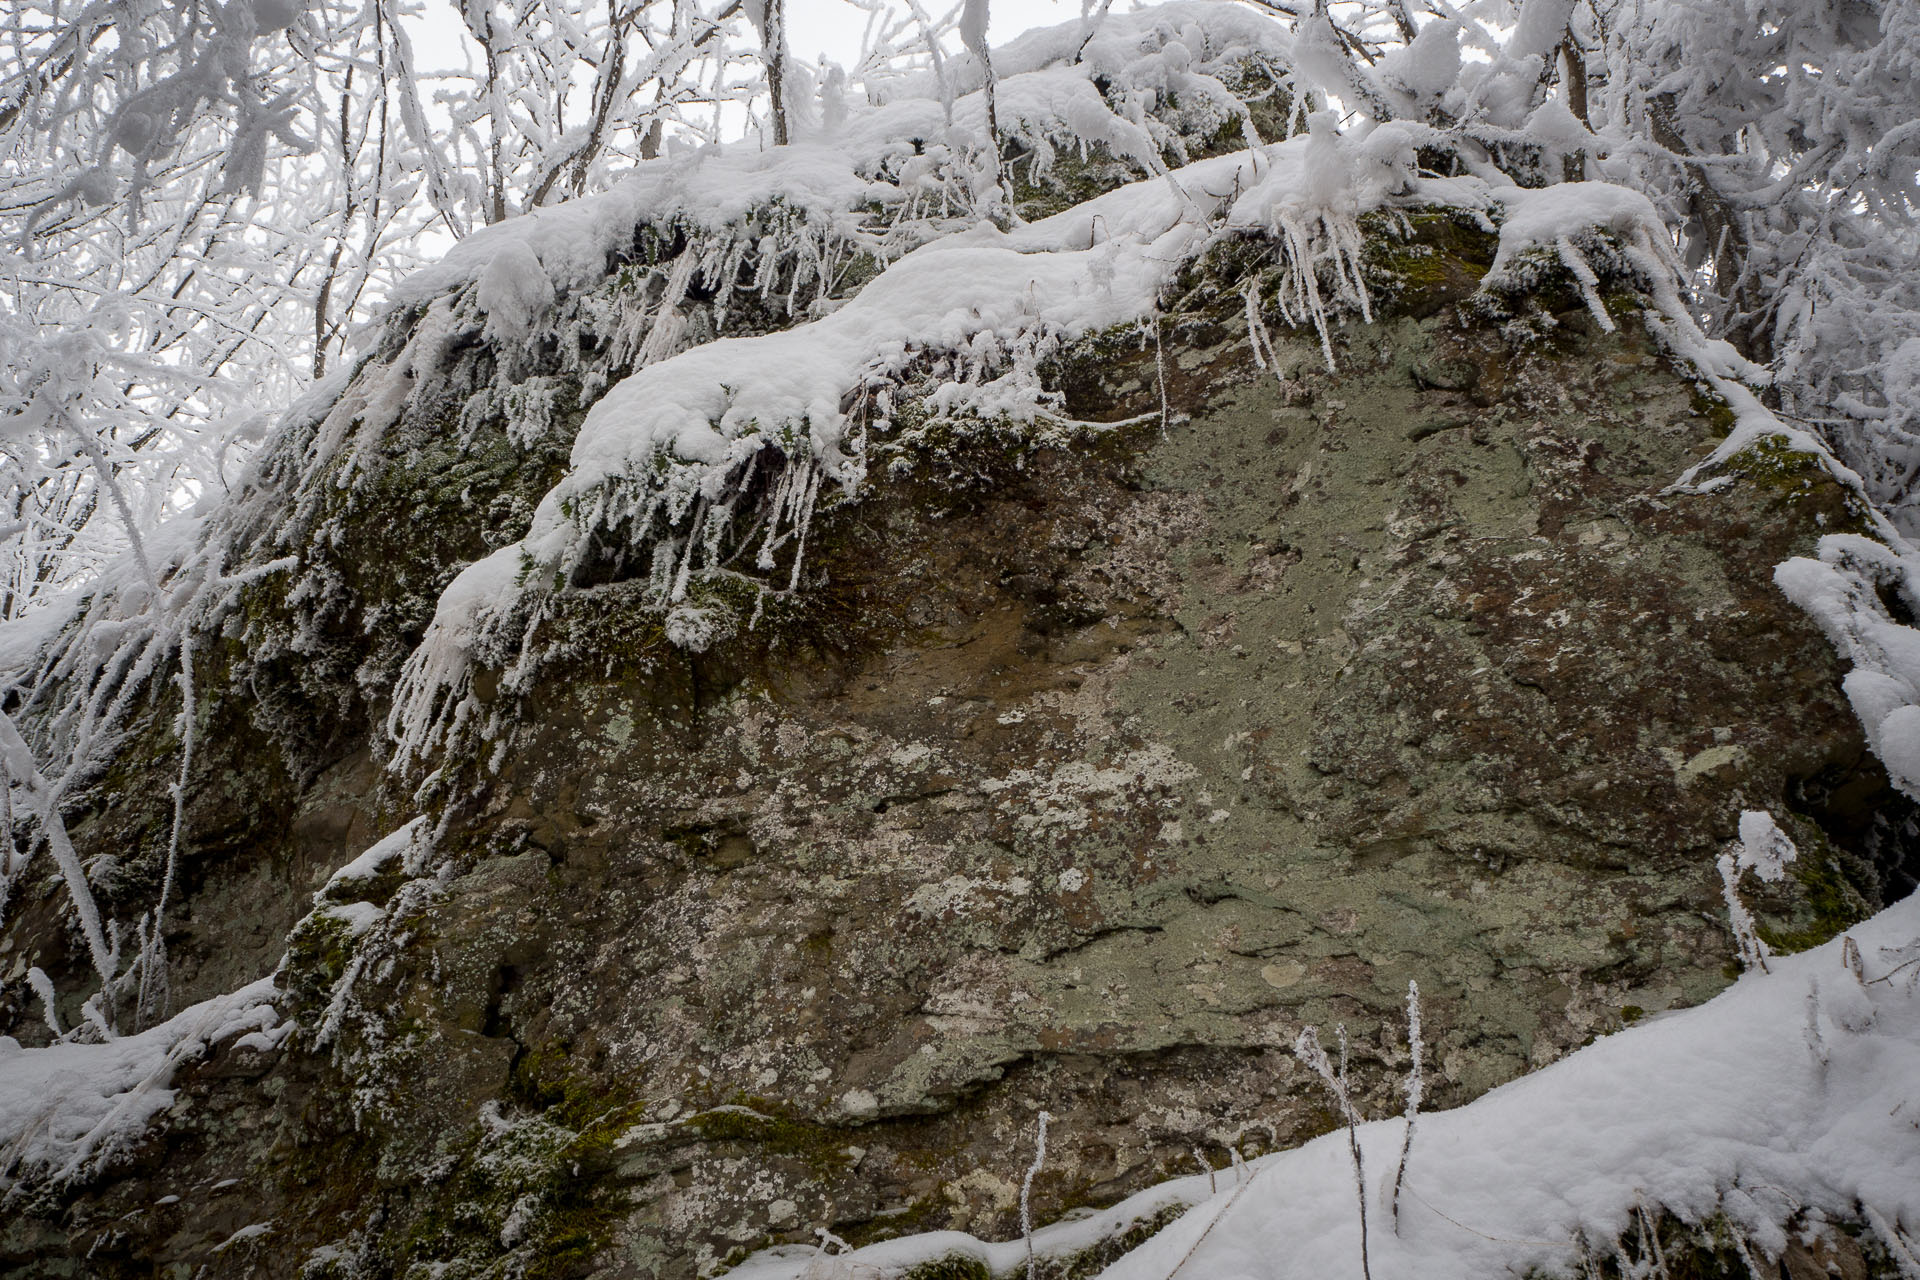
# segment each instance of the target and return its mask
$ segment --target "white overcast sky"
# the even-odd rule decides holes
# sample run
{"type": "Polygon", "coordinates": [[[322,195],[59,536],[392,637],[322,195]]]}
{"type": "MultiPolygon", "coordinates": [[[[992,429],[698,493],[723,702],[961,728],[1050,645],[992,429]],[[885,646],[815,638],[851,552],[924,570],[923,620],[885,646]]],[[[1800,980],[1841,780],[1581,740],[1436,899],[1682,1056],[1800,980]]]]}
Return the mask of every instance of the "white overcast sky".
{"type": "MultiPolygon", "coordinates": [[[[789,17],[789,45],[795,55],[808,61],[821,54],[840,63],[850,63],[857,57],[866,15],[842,0],[786,0],[789,17]]],[[[1057,23],[1080,16],[1079,0],[998,0],[990,6],[989,37],[996,45],[1029,28],[1057,23]]],[[[927,7],[943,11],[945,6],[937,3],[927,7]]]]}
{"type": "MultiPolygon", "coordinates": [[[[795,57],[809,62],[821,55],[848,66],[858,57],[866,14],[843,0],[787,0],[789,46],[795,57]]],[[[461,22],[450,0],[425,0],[419,18],[412,24],[423,70],[436,70],[459,66],[465,61],[460,48],[461,22]]],[[[989,36],[996,45],[1029,28],[1066,21],[1080,15],[1080,0],[995,0],[990,9],[989,36]]],[[[945,11],[938,2],[928,8],[945,11]]]]}

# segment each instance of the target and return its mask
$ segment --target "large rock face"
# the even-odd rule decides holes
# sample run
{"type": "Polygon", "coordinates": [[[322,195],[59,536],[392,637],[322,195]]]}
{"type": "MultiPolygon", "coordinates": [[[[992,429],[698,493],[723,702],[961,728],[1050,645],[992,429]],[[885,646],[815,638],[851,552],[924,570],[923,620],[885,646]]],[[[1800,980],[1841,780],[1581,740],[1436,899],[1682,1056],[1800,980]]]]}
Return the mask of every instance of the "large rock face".
{"type": "MultiPolygon", "coordinates": [[[[671,646],[635,582],[593,587],[548,626],[555,653],[493,741],[444,764],[416,871],[335,885],[293,938],[282,980],[304,1029],[276,1055],[216,1050],[137,1159],[93,1187],[45,1191],[0,1228],[0,1259],[17,1274],[430,1275],[691,1276],[824,1225],[854,1241],[940,1226],[1009,1233],[1038,1110],[1054,1117],[1037,1216],[1110,1201],[1167,1174],[1297,1141],[1332,1124],[1327,1102],[1287,1050],[1302,1026],[1345,1026],[1369,1111],[1394,1108],[1409,981],[1420,983],[1433,1104],[1454,1105],[1646,1012],[1700,1001],[1725,983],[1733,953],[1712,860],[1746,806],[1772,809],[1803,844],[1802,875],[1760,906],[1782,946],[1824,935],[1872,903],[1889,798],[1838,690],[1841,670],[1824,640],[1771,585],[1772,565],[1858,518],[1842,489],[1795,455],[1750,449],[1710,495],[1665,491],[1723,428],[1723,412],[1652,350],[1620,297],[1621,332],[1603,335],[1579,307],[1502,318],[1466,303],[1487,248],[1450,230],[1381,268],[1401,299],[1388,318],[1341,333],[1338,374],[1324,373],[1312,337],[1281,342],[1281,373],[1256,367],[1238,309],[1199,290],[1153,341],[1089,343],[1053,371],[1074,415],[1117,423],[1057,434],[935,424],[877,449],[867,490],[821,513],[806,587],[700,655],[671,646]]],[[[272,834],[230,839],[198,883],[273,905],[224,920],[202,899],[188,952],[216,954],[225,933],[298,918],[326,872],[409,813],[403,786],[380,793],[360,722],[238,808],[279,815],[272,834]]],[[[14,926],[12,967],[56,963],[59,940],[14,926]]]]}

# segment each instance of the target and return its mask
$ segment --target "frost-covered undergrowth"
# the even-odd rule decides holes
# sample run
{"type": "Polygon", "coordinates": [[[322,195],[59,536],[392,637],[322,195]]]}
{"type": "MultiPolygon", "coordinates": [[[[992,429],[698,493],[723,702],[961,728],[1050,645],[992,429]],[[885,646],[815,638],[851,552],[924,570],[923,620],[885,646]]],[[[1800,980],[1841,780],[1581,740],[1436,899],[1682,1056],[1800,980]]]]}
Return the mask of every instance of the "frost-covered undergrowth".
{"type": "MultiPolygon", "coordinates": [[[[1695,1225],[1718,1217],[1752,1257],[1778,1258],[1795,1232],[1829,1221],[1863,1222],[1906,1275],[1920,1275],[1915,1235],[1920,1232],[1920,897],[1911,897],[1827,944],[1750,973],[1708,1004],[1648,1019],[1458,1109],[1420,1116],[1402,1181],[1397,1223],[1390,1204],[1407,1121],[1382,1119],[1358,1127],[1368,1203],[1367,1265],[1375,1280],[1478,1280],[1501,1275],[1579,1275],[1594,1261],[1638,1250],[1641,1226],[1663,1211],[1695,1225]]],[[[1042,1257],[1074,1254],[1172,1206],[1195,1207],[1101,1274],[1108,1280],[1339,1280],[1362,1275],[1361,1232],[1348,1136],[1340,1131],[1236,1169],[1164,1183],[1090,1218],[1040,1229],[1032,1242],[1042,1257]]],[[[948,1231],[902,1238],[850,1252],[780,1249],[756,1255],[730,1274],[745,1280],[882,1280],[953,1253],[979,1260],[997,1277],[1025,1274],[1026,1242],[986,1243],[948,1231]]]]}
{"type": "MultiPolygon", "coordinates": [[[[235,991],[207,999],[135,1035],[117,1036],[100,1024],[87,1029],[92,1042],[73,1040],[54,1021],[51,986],[37,981],[56,1044],[26,1049],[14,1038],[0,1035],[0,1205],[29,1187],[86,1182],[140,1140],[159,1115],[173,1104],[175,1075],[217,1047],[268,1052],[280,1048],[297,1026],[281,1014],[289,995],[282,980],[280,969],[235,991]]],[[[367,883],[389,873],[408,878],[402,901],[412,905],[438,889],[424,862],[433,842],[423,818],[415,818],[379,840],[337,870],[313,897],[314,909],[288,934],[290,948],[306,939],[334,937],[352,945],[353,958],[334,983],[308,1032],[315,1047],[326,1047],[346,1016],[353,989],[370,951],[360,940],[389,918],[389,910],[351,897],[367,883]]]]}
{"type": "Polygon", "coordinates": [[[143,1032],[98,1043],[59,1043],[43,1048],[24,1048],[10,1036],[0,1036],[0,1192],[0,1205],[29,1184],[82,1179],[142,1135],[150,1123],[174,1101],[173,1077],[216,1045],[232,1039],[236,1048],[272,1051],[294,1029],[274,1008],[279,995],[271,976],[202,1002],[143,1032]]]}

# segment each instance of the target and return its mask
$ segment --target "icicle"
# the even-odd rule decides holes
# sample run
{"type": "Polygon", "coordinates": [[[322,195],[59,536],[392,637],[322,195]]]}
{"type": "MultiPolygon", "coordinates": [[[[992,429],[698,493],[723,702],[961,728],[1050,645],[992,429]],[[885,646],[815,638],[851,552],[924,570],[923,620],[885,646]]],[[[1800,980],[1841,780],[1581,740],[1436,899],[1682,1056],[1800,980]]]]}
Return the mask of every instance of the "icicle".
{"type": "Polygon", "coordinates": [[[792,590],[798,587],[803,566],[806,542],[815,508],[821,477],[821,471],[817,464],[810,460],[805,465],[806,472],[803,490],[796,507],[795,522],[796,545],[788,589],[792,590]]]}
{"type": "Polygon", "coordinates": [[[64,1039],[64,1033],[59,1024],[56,1008],[56,994],[51,982],[45,973],[38,966],[27,969],[26,980],[28,985],[42,1004],[43,1019],[56,1040],[64,1039]]]}
{"type": "Polygon", "coordinates": [[[1614,332],[1616,327],[1597,291],[1598,279],[1585,258],[1566,235],[1556,237],[1555,246],[1560,260],[1579,284],[1583,299],[1590,313],[1605,332],[1614,332]]]}
{"type": "Polygon", "coordinates": [[[790,462],[782,472],[775,489],[768,518],[766,535],[756,559],[756,566],[764,572],[775,569],[775,552],[782,541],[778,536],[783,517],[795,501],[796,489],[802,481],[802,467],[790,462]]]}
{"type": "Polygon", "coordinates": [[[654,312],[653,322],[635,357],[635,368],[641,368],[659,362],[672,354],[681,328],[679,310],[691,284],[696,263],[696,256],[690,244],[675,261],[672,269],[668,274],[661,297],[654,312]]]}
{"type": "Polygon", "coordinates": [[[718,288],[713,302],[715,329],[723,329],[730,312],[731,301],[736,287],[740,266],[749,249],[743,237],[729,237],[717,270],[718,288]]]}
{"type": "Polygon", "coordinates": [[[698,550],[702,547],[702,533],[708,510],[707,500],[702,496],[696,503],[692,522],[684,541],[685,550],[680,560],[667,600],[672,603],[677,603],[685,599],[698,550]]]}
{"type": "Polygon", "coordinates": [[[775,278],[775,270],[779,256],[779,245],[775,236],[767,233],[758,241],[757,250],[759,260],[755,277],[751,287],[764,299],[775,278]]]}

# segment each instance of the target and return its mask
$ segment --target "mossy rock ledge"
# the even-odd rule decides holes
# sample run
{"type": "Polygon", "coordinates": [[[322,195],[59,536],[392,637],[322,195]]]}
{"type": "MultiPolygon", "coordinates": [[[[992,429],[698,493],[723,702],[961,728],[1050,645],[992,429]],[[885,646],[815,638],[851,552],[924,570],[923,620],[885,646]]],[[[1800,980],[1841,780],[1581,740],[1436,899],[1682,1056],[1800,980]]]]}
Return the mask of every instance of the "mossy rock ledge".
{"type": "MultiPolygon", "coordinates": [[[[1162,1178],[1307,1139],[1332,1120],[1288,1046],[1302,1025],[1346,1025],[1368,1114],[1395,1110],[1408,980],[1422,988],[1431,1106],[1455,1106],[1647,1013],[1700,1002],[1725,985],[1734,954],[1713,862],[1745,807],[1769,808],[1801,843],[1803,873],[1752,902],[1773,938],[1807,946],[1876,907],[1906,813],[1862,744],[1830,646],[1771,584],[1772,567],[1859,514],[1826,473],[1765,449],[1726,467],[1735,482],[1691,496],[1668,487],[1719,438],[1726,415],[1649,344],[1622,293],[1609,334],[1570,295],[1558,309],[1474,296],[1492,244],[1438,220],[1385,258],[1376,322],[1338,328],[1332,374],[1313,335],[1277,333],[1280,370],[1256,367],[1237,289],[1196,272],[1152,344],[1108,336],[1051,369],[1073,418],[1128,423],[1042,444],[1009,430],[925,429],[893,449],[860,496],[821,509],[804,592],[701,655],[671,648],[638,594],[609,583],[555,615],[561,652],[473,758],[448,761],[436,878],[368,882],[387,923],[364,936],[310,922],[281,979],[303,1030],[271,1055],[219,1048],[190,1070],[148,1140],[87,1185],[33,1189],[0,1213],[0,1273],[21,1277],[694,1277],[824,1227],[854,1244],[937,1227],[1010,1236],[1038,1110],[1054,1116],[1035,1218],[1106,1204],[1162,1178]],[[351,972],[350,1012],[316,1049],[328,1002],[351,972]]],[[[340,660],[333,722],[300,748],[256,725],[251,773],[215,748],[196,777],[179,951],[197,957],[302,917],[327,873],[410,814],[410,786],[379,773],[379,691],[340,660]]],[[[173,765],[164,731],[76,828],[87,855],[166,840],[149,811],[173,765]]],[[[47,883],[7,928],[0,972],[71,972],[77,957],[47,883]]],[[[469,487],[552,474],[548,452],[462,477],[463,510],[525,520],[526,493],[493,503],[469,487]]],[[[354,516],[382,558],[408,526],[407,485],[354,516]]],[[[195,999],[266,971],[279,945],[253,938],[247,974],[190,966],[180,996],[195,999]]],[[[328,553],[368,593],[387,575],[344,539],[328,553]]],[[[214,712],[245,728],[244,696],[208,673],[214,712]]],[[[25,1003],[0,1008],[0,1032],[44,1042],[25,1003]]],[[[468,558],[519,529],[462,532],[468,558]]],[[[432,582],[396,624],[417,637],[432,582]]]]}

